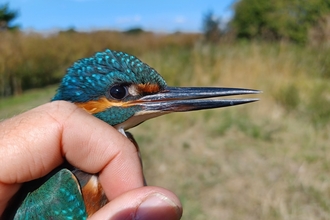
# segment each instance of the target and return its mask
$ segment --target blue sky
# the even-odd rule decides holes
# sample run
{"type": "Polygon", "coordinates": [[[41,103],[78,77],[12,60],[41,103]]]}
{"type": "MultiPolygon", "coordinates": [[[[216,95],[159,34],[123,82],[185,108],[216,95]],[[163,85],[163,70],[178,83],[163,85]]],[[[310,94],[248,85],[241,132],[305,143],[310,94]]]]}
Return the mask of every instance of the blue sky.
{"type": "Polygon", "coordinates": [[[33,29],[37,31],[47,31],[57,29],[65,29],[73,27],[79,30],[110,29],[124,30],[134,27],[140,27],[146,30],[161,31],[159,32],[185,31],[192,32],[201,31],[203,15],[208,11],[213,10],[214,14],[221,17],[226,21],[232,14],[232,5],[235,0],[162,0],[104,0],[0,0],[0,4],[8,2],[11,9],[17,9],[19,12],[19,18],[14,21],[26,30],[33,29]]]}

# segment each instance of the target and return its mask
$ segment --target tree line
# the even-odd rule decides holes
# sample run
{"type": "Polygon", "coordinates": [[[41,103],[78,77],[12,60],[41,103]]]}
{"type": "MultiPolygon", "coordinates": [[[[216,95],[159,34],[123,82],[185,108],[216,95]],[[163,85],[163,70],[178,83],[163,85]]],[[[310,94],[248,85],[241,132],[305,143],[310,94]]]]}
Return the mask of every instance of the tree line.
{"type": "Polygon", "coordinates": [[[232,7],[234,12],[233,18],[226,24],[225,28],[221,29],[221,18],[217,17],[211,12],[205,13],[203,24],[203,31],[206,39],[213,42],[219,40],[221,36],[228,35],[234,36],[235,39],[272,41],[273,42],[284,41],[301,45],[312,44],[318,44],[329,43],[330,35],[330,0],[238,0],[233,3],[232,7]]]}

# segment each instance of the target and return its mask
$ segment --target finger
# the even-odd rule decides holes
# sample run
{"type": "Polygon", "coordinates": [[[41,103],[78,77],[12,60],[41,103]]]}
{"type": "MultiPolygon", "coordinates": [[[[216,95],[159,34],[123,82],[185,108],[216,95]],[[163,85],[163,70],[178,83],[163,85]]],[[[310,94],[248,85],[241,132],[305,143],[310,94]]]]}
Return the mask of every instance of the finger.
{"type": "MultiPolygon", "coordinates": [[[[109,200],[128,190],[142,186],[143,186],[143,177],[142,170],[137,150],[133,144],[124,136],[115,129],[104,122],[94,117],[85,117],[82,124],[78,121],[82,121],[79,115],[73,114],[72,115],[65,125],[67,132],[64,132],[62,136],[62,143],[65,156],[69,163],[80,169],[89,173],[99,173],[99,178],[103,188],[109,200]],[[73,139],[73,137],[80,135],[89,138],[79,138],[73,139]],[[85,146],[83,148],[79,146],[85,146]]],[[[75,111],[82,111],[80,108],[75,111]]]]}
{"type": "Polygon", "coordinates": [[[67,102],[59,101],[46,104],[0,123],[0,160],[2,164],[0,171],[0,205],[7,201],[7,195],[11,195],[18,189],[12,185],[32,180],[43,176],[62,163],[64,157],[73,165],[84,171],[91,173],[101,172],[100,176],[101,182],[107,195],[110,199],[124,192],[143,185],[142,172],[137,152],[133,144],[116,130],[102,121],[88,114],[74,105],[67,102]]]}
{"type": "Polygon", "coordinates": [[[129,191],[116,198],[109,203],[93,215],[89,220],[98,219],[120,220],[123,219],[160,219],[158,220],[168,219],[172,220],[179,219],[182,215],[182,207],[180,202],[178,198],[171,192],[165,189],[158,187],[149,187],[143,187],[129,191]]]}
{"type": "Polygon", "coordinates": [[[20,186],[19,184],[10,185],[6,184],[4,184],[0,182],[0,219],[2,219],[1,216],[5,209],[7,205],[7,202],[12,198],[10,197],[14,196],[15,192],[17,192],[20,186]]]}

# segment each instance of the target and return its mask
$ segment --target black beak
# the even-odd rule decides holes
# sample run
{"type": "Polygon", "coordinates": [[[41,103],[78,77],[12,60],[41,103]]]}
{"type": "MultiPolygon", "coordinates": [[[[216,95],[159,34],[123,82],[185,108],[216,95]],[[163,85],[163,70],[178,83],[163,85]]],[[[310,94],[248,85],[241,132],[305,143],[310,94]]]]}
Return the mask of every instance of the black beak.
{"type": "Polygon", "coordinates": [[[165,113],[174,112],[181,112],[198,110],[205,109],[219,108],[236,105],[245,104],[259,100],[254,98],[242,99],[209,99],[211,98],[234,95],[257,94],[262,91],[248,89],[236,88],[228,88],[206,87],[167,87],[165,90],[159,93],[145,96],[138,100],[138,105],[142,105],[143,109],[147,112],[161,112],[165,113]]]}
{"type": "Polygon", "coordinates": [[[149,119],[173,112],[182,112],[206,109],[219,108],[249,103],[259,100],[254,98],[242,99],[214,99],[218,97],[234,95],[257,94],[262,91],[248,89],[234,88],[192,87],[168,87],[163,90],[155,94],[147,95],[131,102],[128,106],[134,106],[139,107],[140,110],[135,112],[135,113],[132,117],[120,124],[114,125],[118,129],[128,129],[137,125],[149,119]]]}

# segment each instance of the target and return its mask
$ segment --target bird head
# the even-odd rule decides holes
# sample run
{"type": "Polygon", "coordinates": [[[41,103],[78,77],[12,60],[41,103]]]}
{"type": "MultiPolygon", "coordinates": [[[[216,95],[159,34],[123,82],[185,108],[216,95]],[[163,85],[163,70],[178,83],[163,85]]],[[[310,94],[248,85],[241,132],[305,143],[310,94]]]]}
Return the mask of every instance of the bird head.
{"type": "Polygon", "coordinates": [[[81,59],[76,62],[69,68],[61,83],[53,100],[66,100],[74,103],[88,112],[93,115],[118,129],[126,130],[139,124],[146,120],[165,114],[173,112],[180,112],[223,107],[247,103],[255,101],[258,99],[206,99],[210,98],[223,96],[260,93],[256,90],[232,88],[198,87],[169,87],[158,72],[133,56],[125,53],[109,50],[103,52],[96,53],[93,57],[81,59]]]}

